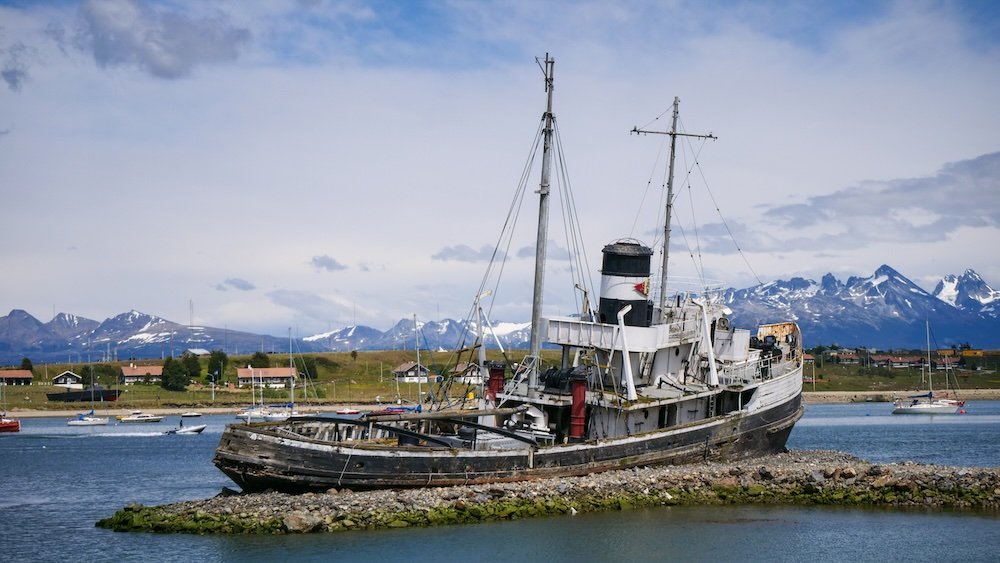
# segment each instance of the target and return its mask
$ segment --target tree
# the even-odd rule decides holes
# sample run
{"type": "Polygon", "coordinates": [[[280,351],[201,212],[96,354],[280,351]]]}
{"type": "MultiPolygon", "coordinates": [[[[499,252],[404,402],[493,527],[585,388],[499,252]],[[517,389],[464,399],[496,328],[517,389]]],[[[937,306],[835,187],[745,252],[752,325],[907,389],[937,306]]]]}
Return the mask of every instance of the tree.
{"type": "Polygon", "coordinates": [[[311,379],[315,379],[317,375],[316,359],[311,356],[305,356],[294,359],[294,364],[298,375],[311,379]]]}
{"type": "Polygon", "coordinates": [[[189,379],[185,369],[182,363],[173,359],[168,357],[164,362],[162,373],[161,387],[168,390],[182,391],[186,390],[189,379]]]}
{"type": "Polygon", "coordinates": [[[193,354],[187,352],[181,357],[181,362],[190,381],[191,380],[200,378],[201,374],[201,365],[198,357],[193,354]]]}
{"type": "Polygon", "coordinates": [[[263,352],[259,351],[253,354],[249,362],[251,367],[258,368],[267,368],[271,367],[271,364],[269,356],[263,352]]]}
{"type": "Polygon", "coordinates": [[[84,387],[88,387],[94,385],[97,381],[97,373],[93,366],[88,364],[88,365],[83,366],[80,373],[84,387]]]}
{"type": "Polygon", "coordinates": [[[221,350],[213,350],[210,354],[207,369],[208,373],[206,377],[207,381],[218,383],[224,374],[225,365],[228,363],[228,356],[221,350]]]}
{"type": "Polygon", "coordinates": [[[29,357],[24,357],[21,362],[21,364],[20,369],[25,370],[29,370],[29,371],[33,370],[33,366],[32,362],[29,357]]]}

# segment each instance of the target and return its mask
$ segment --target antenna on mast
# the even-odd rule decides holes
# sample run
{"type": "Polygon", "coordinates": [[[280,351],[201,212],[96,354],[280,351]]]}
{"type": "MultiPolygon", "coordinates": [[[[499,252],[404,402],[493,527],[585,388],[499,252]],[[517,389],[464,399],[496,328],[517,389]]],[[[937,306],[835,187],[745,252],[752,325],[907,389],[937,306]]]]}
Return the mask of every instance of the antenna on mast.
{"type": "Polygon", "coordinates": [[[659,304],[661,319],[665,319],[666,311],[668,262],[669,254],[670,226],[672,214],[673,192],[673,185],[676,145],[677,136],[717,140],[713,133],[703,134],[690,134],[677,132],[677,122],[679,114],[679,108],[680,98],[675,96],[673,102],[672,124],[670,131],[658,131],[639,129],[636,125],[631,132],[635,134],[658,134],[671,136],[670,150],[665,217],[663,240],[661,274],[660,295],[659,304]]]}

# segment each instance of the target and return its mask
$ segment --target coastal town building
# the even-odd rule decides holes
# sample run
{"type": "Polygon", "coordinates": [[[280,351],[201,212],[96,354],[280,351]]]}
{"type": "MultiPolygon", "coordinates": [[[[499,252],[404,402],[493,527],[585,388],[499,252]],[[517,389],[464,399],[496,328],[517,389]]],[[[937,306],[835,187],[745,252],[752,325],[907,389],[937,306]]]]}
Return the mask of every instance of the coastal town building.
{"type": "Polygon", "coordinates": [[[67,369],[56,376],[52,380],[52,384],[56,386],[61,386],[69,388],[82,388],[83,379],[82,376],[75,373],[67,369]]]}
{"type": "Polygon", "coordinates": [[[429,372],[428,368],[415,362],[408,362],[402,364],[393,370],[393,374],[396,380],[400,382],[411,383],[426,383],[429,372]]]}
{"type": "Polygon", "coordinates": [[[289,387],[293,379],[294,372],[291,367],[265,368],[256,368],[249,366],[245,368],[237,368],[237,385],[242,388],[251,386],[260,388],[264,387],[276,389],[289,387]]]}
{"type": "Polygon", "coordinates": [[[33,378],[33,374],[31,370],[0,370],[0,384],[9,385],[31,385],[33,378]]]}
{"type": "Polygon", "coordinates": [[[130,364],[127,366],[122,366],[120,380],[122,384],[127,385],[138,383],[159,383],[162,378],[163,365],[140,365],[130,364]]]}

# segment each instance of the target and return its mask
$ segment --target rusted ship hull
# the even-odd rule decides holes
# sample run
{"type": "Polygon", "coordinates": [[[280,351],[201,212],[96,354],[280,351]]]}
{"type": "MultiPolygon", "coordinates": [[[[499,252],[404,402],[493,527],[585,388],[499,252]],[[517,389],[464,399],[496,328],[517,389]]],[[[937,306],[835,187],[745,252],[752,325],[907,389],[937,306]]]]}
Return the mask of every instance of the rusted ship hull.
{"type": "Polygon", "coordinates": [[[578,475],[638,466],[688,463],[704,460],[739,459],[781,452],[794,424],[802,415],[801,394],[784,403],[756,413],[736,413],[712,418],[682,426],[616,439],[513,450],[473,450],[433,446],[361,445],[306,438],[295,432],[310,425],[332,425],[351,422],[343,419],[318,417],[277,424],[239,424],[226,428],[213,462],[246,492],[273,490],[288,492],[324,491],[333,488],[364,489],[464,485],[578,475]]]}

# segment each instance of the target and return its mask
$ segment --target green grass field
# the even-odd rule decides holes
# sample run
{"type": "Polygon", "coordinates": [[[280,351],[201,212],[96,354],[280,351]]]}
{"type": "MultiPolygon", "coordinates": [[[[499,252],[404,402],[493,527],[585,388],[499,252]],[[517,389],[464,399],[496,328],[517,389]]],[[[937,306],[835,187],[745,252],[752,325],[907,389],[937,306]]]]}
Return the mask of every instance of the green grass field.
{"type": "MultiPolygon", "coordinates": [[[[304,390],[300,383],[296,388],[296,403],[331,404],[389,403],[415,401],[418,394],[418,384],[396,383],[391,370],[416,358],[413,351],[380,351],[376,352],[310,354],[316,361],[317,373],[304,390]]],[[[231,357],[223,378],[214,394],[203,378],[185,391],[169,391],[156,384],[117,385],[107,377],[100,380],[103,385],[111,385],[124,391],[119,400],[104,408],[139,409],[182,407],[237,407],[249,404],[251,397],[250,390],[235,388],[237,366],[247,366],[249,356],[231,357]]],[[[804,375],[804,391],[858,391],[894,393],[926,388],[919,369],[868,368],[827,363],[823,365],[805,365],[804,375]]],[[[4,407],[10,409],[62,410],[79,408],[79,403],[49,402],[46,393],[64,390],[44,383],[66,369],[81,374],[81,364],[51,364],[34,367],[36,384],[29,386],[7,386],[4,391],[4,407]]],[[[1000,389],[1000,376],[987,363],[987,369],[951,372],[960,389],[1000,389]]],[[[454,354],[421,352],[421,362],[435,371],[446,371],[455,365],[454,354]]],[[[288,402],[289,390],[266,390],[265,401],[272,403],[288,402]]],[[[557,365],[559,352],[544,350],[543,367],[557,365]]],[[[475,390],[456,384],[448,392],[452,398],[462,397],[475,390]]],[[[934,372],[934,389],[946,389],[943,372],[934,372]]],[[[274,367],[287,365],[288,357],[277,354],[270,359],[274,367]]],[[[520,361],[524,355],[523,351],[508,352],[509,360],[520,361]]],[[[491,353],[488,359],[500,359],[497,354],[491,353]]],[[[202,359],[203,377],[207,359],[202,359]]]]}

